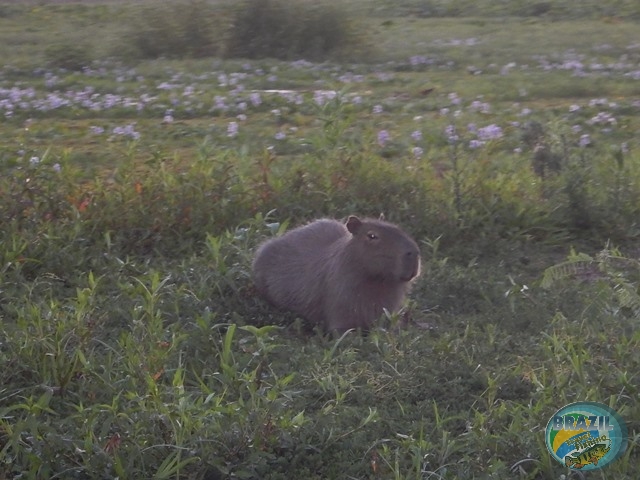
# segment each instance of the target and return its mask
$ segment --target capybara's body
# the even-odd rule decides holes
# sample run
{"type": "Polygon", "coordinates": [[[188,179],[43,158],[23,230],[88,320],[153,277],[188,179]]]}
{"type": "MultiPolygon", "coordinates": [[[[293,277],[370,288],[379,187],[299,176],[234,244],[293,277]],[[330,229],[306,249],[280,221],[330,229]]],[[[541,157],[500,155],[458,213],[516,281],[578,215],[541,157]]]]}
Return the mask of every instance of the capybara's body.
{"type": "Polygon", "coordinates": [[[420,273],[420,257],[418,245],[397,226],[380,220],[360,219],[353,216],[344,224],[334,220],[322,219],[290,231],[280,237],[265,242],[257,251],[253,265],[254,282],[259,292],[274,305],[294,312],[328,330],[343,331],[352,328],[368,329],[382,314],[384,309],[393,312],[399,309],[413,279],[420,273]]]}

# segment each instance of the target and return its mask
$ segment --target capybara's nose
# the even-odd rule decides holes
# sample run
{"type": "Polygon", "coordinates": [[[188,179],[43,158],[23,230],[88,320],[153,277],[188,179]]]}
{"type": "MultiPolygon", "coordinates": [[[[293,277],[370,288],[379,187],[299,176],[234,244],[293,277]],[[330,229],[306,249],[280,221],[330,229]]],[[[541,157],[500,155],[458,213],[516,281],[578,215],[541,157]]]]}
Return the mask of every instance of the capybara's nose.
{"type": "Polygon", "coordinates": [[[405,252],[403,258],[404,270],[406,273],[401,279],[404,281],[409,281],[419,275],[420,267],[420,260],[419,251],[415,249],[410,249],[405,252]]]}
{"type": "Polygon", "coordinates": [[[417,261],[419,258],[419,252],[414,249],[410,249],[412,250],[407,250],[405,253],[405,260],[409,262],[412,261],[417,261]]]}

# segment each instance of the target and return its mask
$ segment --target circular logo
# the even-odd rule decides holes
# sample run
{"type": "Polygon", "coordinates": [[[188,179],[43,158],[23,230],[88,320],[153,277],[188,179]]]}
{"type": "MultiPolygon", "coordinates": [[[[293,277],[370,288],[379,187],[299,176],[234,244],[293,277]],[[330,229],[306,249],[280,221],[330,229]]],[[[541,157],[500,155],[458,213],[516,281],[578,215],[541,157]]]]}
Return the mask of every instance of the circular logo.
{"type": "Polygon", "coordinates": [[[584,471],[599,469],[604,467],[618,458],[623,454],[627,446],[627,428],[625,423],[618,413],[604,404],[593,402],[578,402],[567,405],[556,412],[549,421],[546,427],[545,439],[548,450],[555,459],[570,468],[584,471]]]}

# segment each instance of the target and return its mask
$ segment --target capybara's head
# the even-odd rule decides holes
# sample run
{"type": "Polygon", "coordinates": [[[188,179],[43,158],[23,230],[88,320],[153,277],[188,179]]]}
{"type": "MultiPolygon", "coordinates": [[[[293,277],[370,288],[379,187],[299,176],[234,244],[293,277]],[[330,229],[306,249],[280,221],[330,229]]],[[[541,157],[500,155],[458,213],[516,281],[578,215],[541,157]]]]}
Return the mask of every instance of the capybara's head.
{"type": "Polygon", "coordinates": [[[366,219],[362,220],[355,216],[350,216],[346,223],[347,230],[351,233],[352,237],[347,248],[349,257],[355,268],[362,268],[362,273],[369,278],[387,281],[408,282],[420,274],[420,253],[419,248],[415,241],[395,225],[379,220],[366,219]]]}

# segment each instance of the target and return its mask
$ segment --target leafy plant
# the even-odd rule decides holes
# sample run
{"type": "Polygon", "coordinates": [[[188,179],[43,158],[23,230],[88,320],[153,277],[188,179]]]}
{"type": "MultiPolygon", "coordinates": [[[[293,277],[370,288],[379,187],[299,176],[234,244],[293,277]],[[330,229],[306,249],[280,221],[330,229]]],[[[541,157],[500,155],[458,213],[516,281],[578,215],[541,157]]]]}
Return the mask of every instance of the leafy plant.
{"type": "Polygon", "coordinates": [[[545,271],[541,281],[541,287],[550,289],[569,280],[573,280],[587,285],[592,293],[591,302],[592,306],[610,313],[627,313],[636,318],[640,317],[640,262],[636,259],[623,255],[620,250],[614,247],[607,246],[596,255],[592,256],[572,251],[566,261],[549,267],[545,271]]]}

